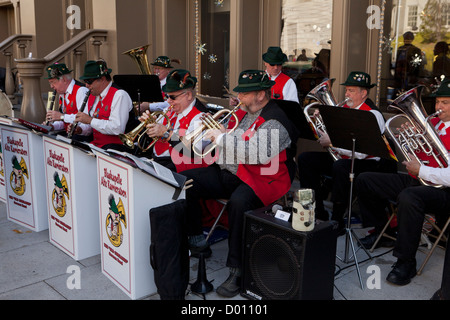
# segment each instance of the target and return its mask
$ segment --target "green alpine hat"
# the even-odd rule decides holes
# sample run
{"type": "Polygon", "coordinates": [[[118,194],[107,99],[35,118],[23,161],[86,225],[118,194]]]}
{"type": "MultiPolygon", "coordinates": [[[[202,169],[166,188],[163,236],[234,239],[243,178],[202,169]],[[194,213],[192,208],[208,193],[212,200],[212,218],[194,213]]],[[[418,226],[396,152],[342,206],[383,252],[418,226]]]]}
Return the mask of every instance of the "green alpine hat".
{"type": "Polygon", "coordinates": [[[54,180],[55,186],[57,186],[59,188],[63,188],[61,181],[59,177],[59,175],[56,171],[54,174],[54,180]]]}
{"type": "Polygon", "coordinates": [[[173,66],[171,66],[171,60],[169,57],[165,56],[159,56],[159,57],[155,59],[155,61],[150,65],[157,66],[165,68],[173,68],[173,66]]]}
{"type": "Polygon", "coordinates": [[[437,91],[430,96],[434,97],[450,97],[450,78],[445,78],[442,82],[437,91]]]}
{"type": "Polygon", "coordinates": [[[275,85],[275,81],[270,80],[270,78],[265,71],[257,70],[246,70],[241,73],[238,82],[238,86],[233,90],[236,92],[244,92],[259,91],[268,89],[275,85]]]}
{"type": "Polygon", "coordinates": [[[56,63],[47,67],[46,70],[48,74],[48,77],[44,79],[56,79],[66,74],[70,74],[72,71],[71,69],[70,71],[64,63],[56,63]]]}
{"type": "Polygon", "coordinates": [[[283,63],[288,61],[287,55],[283,53],[282,49],[279,47],[269,47],[267,52],[263,54],[263,60],[267,63],[268,63],[272,65],[282,65],[283,63]]]}
{"type": "Polygon", "coordinates": [[[97,61],[94,61],[90,60],[92,61],[87,61],[84,68],[84,72],[83,76],[80,77],[81,80],[90,79],[97,79],[102,77],[103,76],[108,75],[113,71],[110,69],[108,69],[106,62],[101,60],[97,61]]]}
{"type": "Polygon", "coordinates": [[[355,86],[367,88],[372,88],[376,86],[376,84],[371,84],[371,79],[370,75],[364,72],[353,71],[352,73],[351,71],[345,83],[340,84],[346,86],[355,86]]]}
{"type": "Polygon", "coordinates": [[[16,156],[13,156],[12,160],[13,168],[17,170],[21,170],[22,168],[19,163],[16,156]]]}
{"type": "Polygon", "coordinates": [[[111,212],[112,211],[116,214],[120,213],[119,212],[119,211],[115,202],[114,196],[110,195],[109,200],[109,204],[111,212]]]}
{"type": "Polygon", "coordinates": [[[177,69],[170,72],[167,77],[166,82],[162,89],[164,92],[169,93],[191,88],[194,89],[197,83],[197,78],[192,76],[190,72],[186,70],[181,69],[177,69]]]}

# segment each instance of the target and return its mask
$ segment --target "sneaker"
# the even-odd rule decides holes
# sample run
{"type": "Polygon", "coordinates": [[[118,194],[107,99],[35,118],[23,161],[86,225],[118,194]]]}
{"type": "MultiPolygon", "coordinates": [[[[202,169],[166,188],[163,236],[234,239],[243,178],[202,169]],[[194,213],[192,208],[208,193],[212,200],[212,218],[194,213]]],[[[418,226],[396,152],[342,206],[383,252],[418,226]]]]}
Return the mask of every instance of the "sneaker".
{"type": "Polygon", "coordinates": [[[406,260],[398,259],[396,263],[394,264],[393,269],[388,275],[386,279],[390,283],[402,286],[410,283],[412,278],[416,275],[416,260],[414,259],[406,260]]]}
{"type": "Polygon", "coordinates": [[[240,284],[241,280],[240,275],[240,269],[238,268],[230,268],[230,274],[226,281],[219,286],[216,290],[217,294],[218,294],[224,297],[230,298],[236,296],[240,291],[240,284]]]}

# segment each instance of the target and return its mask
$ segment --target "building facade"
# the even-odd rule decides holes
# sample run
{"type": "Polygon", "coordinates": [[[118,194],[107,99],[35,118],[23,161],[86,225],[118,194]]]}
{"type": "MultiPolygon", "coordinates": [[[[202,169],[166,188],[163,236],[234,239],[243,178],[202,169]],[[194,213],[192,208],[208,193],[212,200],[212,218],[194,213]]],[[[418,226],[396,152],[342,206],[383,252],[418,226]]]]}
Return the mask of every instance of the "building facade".
{"type": "MultiPolygon", "coordinates": [[[[0,42],[14,35],[31,35],[32,39],[25,49],[25,56],[40,59],[48,56],[88,30],[106,30],[108,35],[96,46],[91,44],[97,40],[88,37],[84,44],[65,51],[64,56],[52,55],[74,68],[78,78],[85,60],[97,58],[105,59],[115,74],[128,74],[137,73],[135,61],[123,53],[135,47],[148,45],[147,55],[150,62],[162,54],[182,62],[174,67],[188,69],[199,78],[199,93],[206,96],[222,98],[226,97],[236,85],[239,73],[245,69],[263,69],[262,55],[269,46],[280,46],[290,59],[284,68],[297,82],[302,100],[314,83],[306,74],[317,61],[324,62],[325,76],[337,79],[333,89],[338,99],[343,99],[344,92],[339,83],[343,82],[350,71],[364,71],[370,74],[377,88],[371,92],[371,97],[384,110],[395,87],[393,76],[397,51],[402,46],[403,32],[412,31],[416,36],[415,44],[422,47],[423,55],[420,59],[423,81],[432,91],[435,80],[430,73],[435,55],[432,48],[438,41],[446,41],[449,17],[448,0],[206,0],[0,0],[0,42]],[[304,48],[307,60],[298,59],[304,48]]],[[[11,69],[17,72],[16,59],[20,58],[19,48],[14,47],[11,69]]],[[[0,67],[6,68],[8,56],[4,54],[0,56],[0,67]]],[[[41,81],[41,92],[48,91],[48,83],[41,81]]]]}

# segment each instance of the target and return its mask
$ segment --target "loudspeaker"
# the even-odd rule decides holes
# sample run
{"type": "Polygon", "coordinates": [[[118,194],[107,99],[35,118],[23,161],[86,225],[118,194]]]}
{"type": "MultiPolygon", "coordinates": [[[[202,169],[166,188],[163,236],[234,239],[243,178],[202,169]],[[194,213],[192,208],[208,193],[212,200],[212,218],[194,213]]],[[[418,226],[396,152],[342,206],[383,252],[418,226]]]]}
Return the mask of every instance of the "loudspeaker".
{"type": "Polygon", "coordinates": [[[293,229],[291,223],[274,217],[271,209],[266,208],[245,213],[244,224],[243,272],[242,276],[241,295],[249,299],[266,300],[332,300],[333,296],[337,235],[337,223],[329,221],[316,224],[314,230],[307,232],[300,232],[293,229]]]}

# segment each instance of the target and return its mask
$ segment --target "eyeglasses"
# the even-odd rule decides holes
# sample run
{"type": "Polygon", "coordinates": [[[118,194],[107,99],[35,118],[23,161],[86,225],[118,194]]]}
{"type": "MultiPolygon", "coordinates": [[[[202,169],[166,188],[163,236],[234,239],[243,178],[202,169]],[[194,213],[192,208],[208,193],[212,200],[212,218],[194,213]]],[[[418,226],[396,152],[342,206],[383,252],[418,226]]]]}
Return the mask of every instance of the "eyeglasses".
{"type": "Polygon", "coordinates": [[[187,93],[185,92],[182,93],[177,95],[176,96],[167,94],[167,97],[172,100],[174,101],[179,97],[187,93]]]}
{"type": "Polygon", "coordinates": [[[84,83],[88,85],[93,85],[91,84],[97,80],[98,79],[86,79],[85,78],[84,83]]]}

